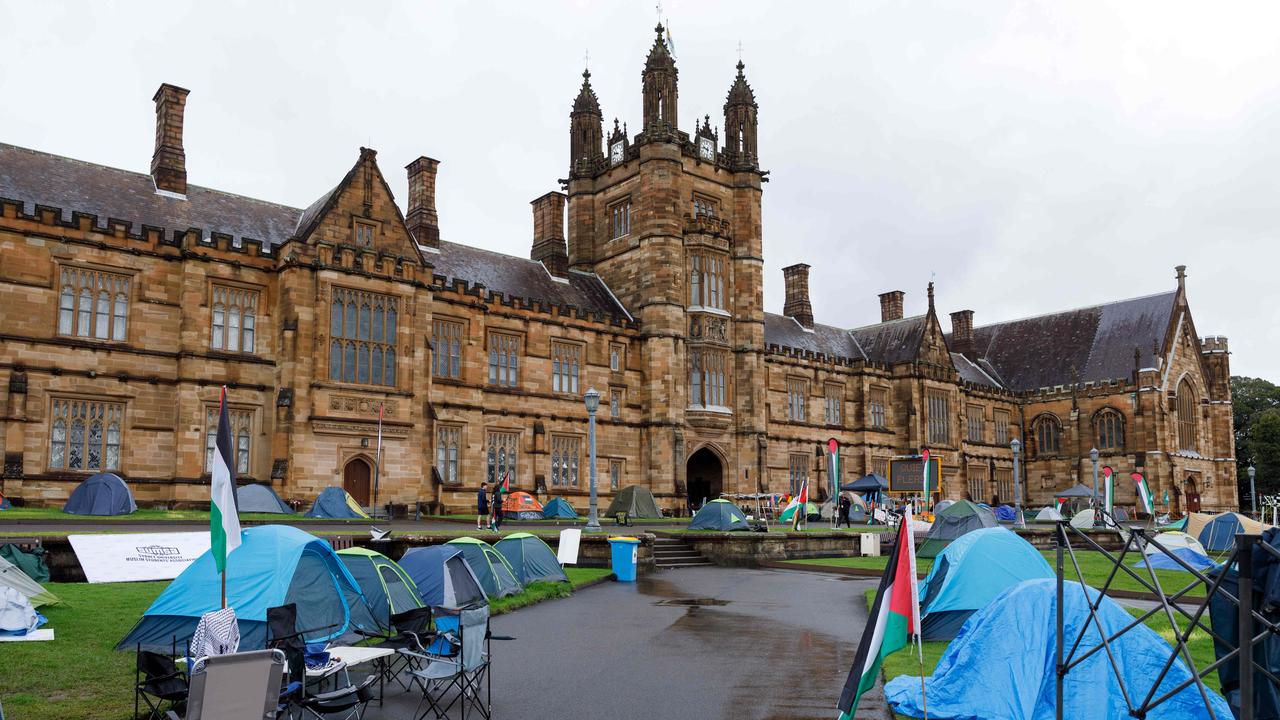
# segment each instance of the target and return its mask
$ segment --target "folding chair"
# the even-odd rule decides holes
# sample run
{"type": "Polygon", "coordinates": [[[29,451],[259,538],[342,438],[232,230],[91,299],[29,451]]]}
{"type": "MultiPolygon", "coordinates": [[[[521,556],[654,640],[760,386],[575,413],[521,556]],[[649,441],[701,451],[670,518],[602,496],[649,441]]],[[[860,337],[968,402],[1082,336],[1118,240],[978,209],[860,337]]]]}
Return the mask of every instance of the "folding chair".
{"type": "MultiPolygon", "coordinates": [[[[431,626],[433,614],[432,609],[427,607],[413,609],[390,616],[390,624],[395,633],[372,645],[374,647],[396,650],[404,649],[425,655],[432,639],[431,626]]],[[[381,679],[394,681],[405,690],[412,689],[414,682],[411,678],[405,678],[406,670],[419,669],[420,665],[414,657],[397,652],[388,659],[377,664],[381,679]]]]}
{"type": "Polygon", "coordinates": [[[490,694],[486,684],[489,659],[487,644],[489,637],[489,608],[486,603],[457,610],[439,608],[436,615],[457,616],[457,629],[447,632],[449,641],[458,649],[455,656],[419,653],[402,649],[399,653],[415,658],[420,666],[410,671],[424,694],[415,711],[415,720],[423,720],[430,711],[438,718],[444,718],[454,705],[460,705],[462,716],[465,720],[468,708],[474,708],[487,720],[490,716],[490,694]],[[450,691],[457,692],[449,699],[450,691]]]}
{"type": "Polygon", "coordinates": [[[358,686],[352,685],[348,674],[345,685],[332,691],[307,695],[307,680],[320,682],[346,672],[346,664],[337,664],[320,676],[308,678],[305,664],[306,646],[303,636],[326,628],[318,628],[300,631],[296,630],[297,614],[296,604],[291,603],[267,609],[268,634],[268,646],[282,653],[287,662],[292,681],[278,693],[279,699],[287,704],[288,716],[312,717],[321,720],[332,714],[343,713],[344,720],[359,720],[373,696],[372,684],[378,680],[378,675],[370,675],[358,686]]]}
{"type": "Polygon", "coordinates": [[[138,718],[141,705],[145,703],[148,709],[147,720],[156,720],[164,716],[162,709],[167,704],[169,710],[177,710],[186,699],[189,691],[188,679],[184,671],[178,668],[174,658],[162,654],[143,650],[139,647],[136,658],[135,675],[135,705],[134,718],[138,718]]]}
{"type": "Polygon", "coordinates": [[[185,717],[171,711],[166,713],[167,720],[245,720],[252,718],[272,719],[277,718],[279,690],[285,662],[284,654],[276,649],[202,657],[202,670],[192,674],[185,717]]]}

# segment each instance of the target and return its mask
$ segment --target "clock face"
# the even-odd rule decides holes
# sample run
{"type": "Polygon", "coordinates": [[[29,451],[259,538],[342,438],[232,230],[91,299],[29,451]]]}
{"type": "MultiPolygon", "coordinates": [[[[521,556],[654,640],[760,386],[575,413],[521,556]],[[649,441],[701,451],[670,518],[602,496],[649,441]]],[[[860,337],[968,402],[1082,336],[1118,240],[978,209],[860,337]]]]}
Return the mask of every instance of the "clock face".
{"type": "Polygon", "coordinates": [[[701,158],[708,160],[713,160],[715,152],[713,143],[711,139],[703,137],[699,141],[699,154],[701,158]]]}
{"type": "Polygon", "coordinates": [[[613,144],[611,148],[611,164],[615,165],[620,163],[623,161],[624,151],[624,144],[621,140],[613,144]]]}

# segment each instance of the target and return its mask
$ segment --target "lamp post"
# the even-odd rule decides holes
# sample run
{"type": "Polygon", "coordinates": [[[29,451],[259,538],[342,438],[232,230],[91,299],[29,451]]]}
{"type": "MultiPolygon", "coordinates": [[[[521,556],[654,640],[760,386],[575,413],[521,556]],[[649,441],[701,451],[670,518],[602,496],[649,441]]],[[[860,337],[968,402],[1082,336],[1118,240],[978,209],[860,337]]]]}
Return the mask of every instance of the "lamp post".
{"type": "Polygon", "coordinates": [[[1015,510],[1016,514],[1015,521],[1015,527],[1022,518],[1022,508],[1021,477],[1019,469],[1019,461],[1022,445],[1019,439],[1015,437],[1010,443],[1010,447],[1012,452],[1014,481],[1015,485],[1015,510]]]}
{"type": "Polygon", "coordinates": [[[1093,527],[1098,526],[1098,507],[1097,503],[1098,489],[1098,470],[1099,450],[1095,447],[1090,450],[1089,456],[1092,464],[1093,492],[1093,497],[1090,504],[1094,510],[1093,519],[1093,527]]]}
{"type": "Polygon", "coordinates": [[[1252,464],[1247,468],[1247,472],[1250,482],[1250,492],[1252,507],[1252,515],[1256,520],[1258,516],[1257,511],[1257,505],[1255,479],[1256,472],[1255,468],[1252,464]]]}
{"type": "Polygon", "coordinates": [[[597,495],[596,440],[596,414],[600,401],[600,393],[593,388],[589,388],[584,395],[584,400],[589,420],[589,488],[590,496],[588,521],[584,529],[589,532],[597,532],[601,530],[598,518],[597,495]]]}

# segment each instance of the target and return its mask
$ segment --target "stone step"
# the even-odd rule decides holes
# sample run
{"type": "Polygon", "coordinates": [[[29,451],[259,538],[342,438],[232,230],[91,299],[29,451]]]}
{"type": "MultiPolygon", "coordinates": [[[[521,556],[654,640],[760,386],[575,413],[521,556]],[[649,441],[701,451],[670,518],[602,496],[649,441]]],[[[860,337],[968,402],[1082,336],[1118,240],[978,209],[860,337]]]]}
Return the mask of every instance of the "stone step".
{"type": "Polygon", "coordinates": [[[679,562],[686,561],[706,560],[700,555],[695,553],[693,554],[659,555],[654,555],[655,563],[679,562]]]}
{"type": "Polygon", "coordinates": [[[713,565],[710,561],[704,558],[696,560],[664,563],[656,563],[656,567],[663,569],[677,569],[685,567],[703,567],[713,565]]]}

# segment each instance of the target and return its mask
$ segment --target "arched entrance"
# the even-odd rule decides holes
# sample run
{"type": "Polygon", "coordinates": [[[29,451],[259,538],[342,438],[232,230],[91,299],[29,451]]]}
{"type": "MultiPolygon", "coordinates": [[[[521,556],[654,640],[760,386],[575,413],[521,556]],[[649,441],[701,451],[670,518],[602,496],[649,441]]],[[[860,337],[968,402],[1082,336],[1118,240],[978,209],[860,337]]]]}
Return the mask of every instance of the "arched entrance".
{"type": "Polygon", "coordinates": [[[700,507],[705,502],[719,497],[723,489],[723,466],[718,456],[710,448],[702,447],[690,457],[687,464],[687,501],[691,508],[700,507]]]}
{"type": "Polygon", "coordinates": [[[370,499],[372,468],[367,461],[358,457],[349,461],[345,466],[343,472],[343,488],[348,493],[362,506],[366,507],[370,505],[370,499]]]}
{"type": "Polygon", "coordinates": [[[1201,500],[1196,481],[1195,476],[1188,476],[1185,481],[1185,503],[1187,512],[1200,512],[1201,508],[1201,500]]]}

